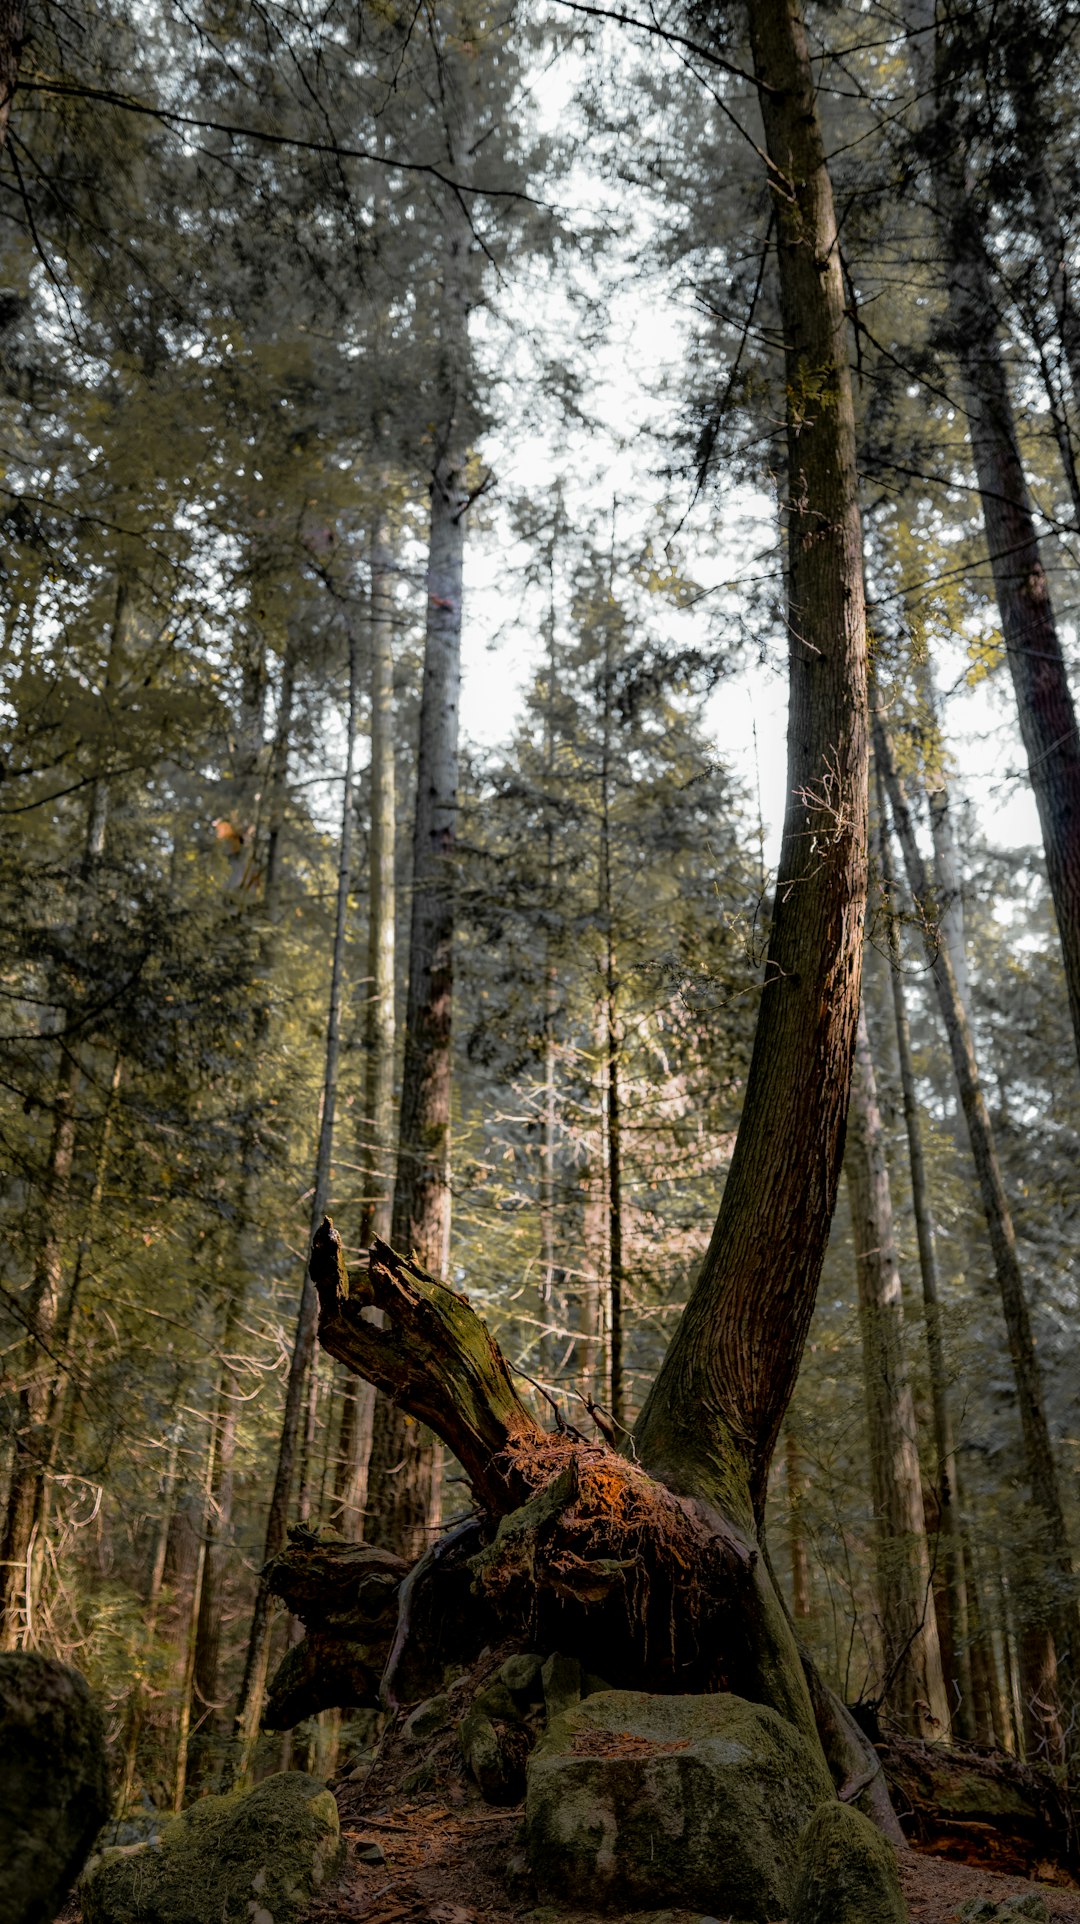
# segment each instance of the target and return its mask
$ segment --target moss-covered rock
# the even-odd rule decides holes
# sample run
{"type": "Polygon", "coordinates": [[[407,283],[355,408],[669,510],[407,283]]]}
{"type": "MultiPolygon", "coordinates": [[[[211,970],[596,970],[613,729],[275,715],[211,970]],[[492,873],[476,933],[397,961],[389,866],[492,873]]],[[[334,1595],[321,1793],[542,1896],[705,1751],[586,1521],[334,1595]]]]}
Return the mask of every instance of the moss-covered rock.
{"type": "Polygon", "coordinates": [[[832,1799],[813,1814],[799,1838],[797,1875],[790,1924],[907,1924],[908,1912],[900,1887],[894,1848],[863,1814],[832,1799]]]}
{"type": "Polygon", "coordinates": [[[157,1843],[126,1851],[107,1851],[88,1868],[80,1889],[85,1924],[295,1924],[341,1857],[337,1807],[325,1785],[299,1773],[285,1773],[265,1779],[253,1791],[203,1799],[164,1828],[157,1843]]]}
{"type": "Polygon", "coordinates": [[[676,1907],[754,1923],[786,1915],[794,1884],[798,1838],[810,1815],[833,1791],[821,1753],[771,1709],[729,1695],[666,1697],[613,1690],[591,1696],[553,1720],[529,1761],[526,1814],[530,1863],[540,1891],[569,1903],[634,1912],[676,1907]]]}
{"type": "Polygon", "coordinates": [[[0,1924],[51,1924],[110,1811],[104,1737],[100,1716],[84,1679],[77,1671],[31,1651],[0,1654],[0,1924]]]}
{"type": "Polygon", "coordinates": [[[461,1750],[468,1769],[487,1802],[497,1806],[510,1806],[520,1802],[525,1792],[525,1767],[531,1740],[530,1735],[516,1719],[513,1724],[494,1721],[475,1705],[462,1721],[459,1731],[461,1750]]]}

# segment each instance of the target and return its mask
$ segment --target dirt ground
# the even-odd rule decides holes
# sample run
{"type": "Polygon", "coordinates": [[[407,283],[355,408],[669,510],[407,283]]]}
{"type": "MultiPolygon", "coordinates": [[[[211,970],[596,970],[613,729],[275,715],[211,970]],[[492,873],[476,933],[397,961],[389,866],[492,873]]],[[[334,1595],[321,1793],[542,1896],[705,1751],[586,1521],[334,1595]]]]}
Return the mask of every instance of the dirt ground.
{"type": "MultiPolygon", "coordinates": [[[[475,1804],[463,1793],[461,1804],[441,1796],[381,1804],[345,1785],[339,1793],[343,1835],[349,1848],[345,1868],[310,1910],[307,1924],[517,1924],[539,1908],[521,1858],[522,1810],[496,1811],[475,1804]],[[361,1862],[360,1852],[377,1853],[382,1862],[361,1862]]],[[[901,1876],[913,1924],[954,1924],[961,1906],[972,1897],[995,1898],[1036,1890],[1044,1897],[1052,1924],[1080,1924],[1080,1891],[960,1864],[935,1855],[911,1851],[902,1863],[901,1876]]],[[[611,1916],[544,1910],[544,1924],[611,1924],[611,1916]]]]}

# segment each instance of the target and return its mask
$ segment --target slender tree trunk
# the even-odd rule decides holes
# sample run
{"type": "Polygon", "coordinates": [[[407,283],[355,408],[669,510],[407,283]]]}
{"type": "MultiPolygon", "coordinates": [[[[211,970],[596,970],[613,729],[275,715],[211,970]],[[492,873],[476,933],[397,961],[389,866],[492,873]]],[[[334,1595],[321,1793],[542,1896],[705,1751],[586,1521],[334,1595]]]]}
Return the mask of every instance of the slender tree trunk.
{"type": "Polygon", "coordinates": [[[11,106],[17,83],[19,66],[25,34],[26,16],[26,0],[0,0],[0,151],[6,141],[11,106]]]}
{"type": "Polygon", "coordinates": [[[361,1242],[366,1248],[374,1235],[389,1239],[392,1216],[391,1172],[394,1142],[395,957],[396,903],[395,864],[396,829],[393,631],[393,553],[387,519],[381,515],[372,535],[370,601],[371,672],[370,846],[368,888],[368,982],[364,1035],[365,1064],[364,1133],[361,1151],[362,1196],[361,1242]]]}
{"type": "Polygon", "coordinates": [[[935,1447],[935,1499],[946,1608],[939,1616],[939,1634],[954,1726],[960,1737],[975,1736],[976,1696],[971,1669],[967,1587],[955,1441],[944,1347],[936,1240],[925,1159],[901,956],[895,909],[895,889],[888,837],[884,830],[886,815],[883,776],[878,769],[878,859],[888,921],[891,988],[923,1302],[935,1447]]]}
{"type": "Polygon", "coordinates": [[[555,779],[555,707],[558,669],[556,649],[555,570],[556,532],[553,528],[548,554],[547,667],[544,730],[544,765],[547,806],[545,810],[545,897],[548,915],[544,939],[543,1072],[544,1076],[541,1121],[539,1202],[541,1238],[541,1329],[538,1349],[540,1378],[546,1381],[554,1375],[558,1346],[554,1333],[556,1318],[556,1138],[558,1114],[556,1031],[558,1011],[558,985],[553,928],[558,905],[559,888],[552,807],[555,779]]]}
{"type": "Polygon", "coordinates": [[[600,918],[604,942],[602,1015],[603,1078],[605,1113],[607,1215],[607,1265],[609,1360],[608,1396],[613,1420],[621,1428],[624,1424],[622,1156],[616,961],[614,939],[611,863],[611,807],[613,731],[614,611],[609,583],[609,602],[604,618],[603,707],[600,777],[600,918]]]}
{"type": "MultiPolygon", "coordinates": [[[[949,343],[960,370],[990,560],[1031,784],[1038,808],[1049,882],[1058,923],[1076,1047],[1080,1056],[1080,735],[1033,516],[998,329],[993,280],[983,238],[981,217],[969,187],[966,156],[955,135],[963,121],[961,105],[935,72],[935,9],[930,0],[912,0],[908,12],[913,69],[925,104],[922,117],[930,151],[937,222],[943,246],[948,293],[949,343]]],[[[936,64],[943,68],[945,49],[937,44],[936,64]]]]}
{"type": "MultiPolygon", "coordinates": [[[[147,1652],[151,1651],[157,1626],[169,1538],[174,1512],[180,1433],[179,1425],[173,1424],[166,1469],[160,1491],[154,1552],[145,1601],[144,1630],[147,1652]]],[[[124,1769],[119,1808],[122,1813],[133,1803],[138,1771],[138,1749],[145,1714],[146,1690],[140,1675],[133,1685],[127,1713],[124,1752],[124,1769]]]]}
{"type": "Polygon", "coordinates": [[[206,1511],[203,1524],[204,1563],[191,1675],[191,1692],[193,1727],[188,1749],[188,1778],[193,1783],[200,1783],[213,1769],[215,1741],[220,1736],[222,1703],[218,1701],[222,1619],[226,1557],[232,1522],[233,1475],[239,1408],[233,1361],[247,1294],[247,1271],[240,1267],[234,1277],[218,1342],[221,1365],[211,1425],[206,1511]]]}
{"type": "MultiPolygon", "coordinates": [[[[323,1091],[311,1213],[312,1235],[324,1218],[329,1198],[341,1046],[341,1027],[354,821],[353,778],[359,692],[359,651],[355,635],[350,631],[347,736],[334,943],[328,1008],[323,1091]]],[[[263,1562],[268,1563],[285,1543],[305,1395],[315,1341],[316,1293],[305,1265],[288,1378],[275,1477],[266,1526],[263,1562]]],[[[235,1720],[235,1734],[240,1753],[228,1763],[225,1775],[246,1777],[257,1737],[265,1689],[271,1626],[271,1595],[263,1577],[259,1580],[235,1720]]]]}
{"type": "Polygon", "coordinates": [[[760,1517],[774,1445],[795,1380],[816,1296],[840,1171],[860,994],[866,887],[867,775],[866,637],[857,469],[845,299],[833,201],[816,108],[816,85],[795,0],[758,0],[748,13],[777,226],[787,405],[790,695],[786,813],[768,957],[743,1114],[716,1226],[698,1280],[634,1433],[642,1461],[674,1489],[713,1490],[730,1516],[760,1517]]]}
{"type": "Polygon", "coordinates": [[[278,918],[281,871],[281,850],[285,816],[288,760],[292,731],[297,655],[297,650],[291,635],[283,657],[274,739],[271,754],[270,787],[263,907],[266,922],[272,926],[278,918]]]}
{"type": "Polygon", "coordinates": [[[948,1734],[949,1711],[944,1684],[926,1531],[914,1406],[906,1366],[901,1279],[893,1231],[891,1193],[866,1016],[860,1015],[845,1162],[854,1234],[874,1514],[878,1607],[882,1629],[885,1672],[883,1695],[904,1729],[919,1737],[940,1738],[948,1734]]]}
{"type": "MultiPolygon", "coordinates": [[[[1056,1463],[1045,1413],[1041,1376],[1016,1247],[1016,1239],[970,1033],[947,946],[937,940],[933,925],[924,921],[927,956],[948,1041],[964,1114],[1000,1293],[1018,1399],[1026,1471],[1031,1499],[1042,1520],[1046,1562],[1045,1616],[1038,1629],[1046,1648],[1039,1675],[1047,1678],[1053,1673],[1055,1641],[1062,1656],[1080,1651],[1072,1562],[1056,1463]]],[[[888,732],[879,718],[875,723],[875,748],[885,782],[917,913],[925,917],[925,905],[932,897],[888,732]]],[[[1060,1724],[1056,1711],[1046,1727],[1046,1742],[1053,1743],[1060,1724]]],[[[1070,1698],[1075,1687],[1071,1665],[1068,1684],[1070,1698]]]]}
{"type": "MultiPolygon", "coordinates": [[[[366,1248],[374,1237],[390,1240],[393,1208],[396,939],[396,807],[393,638],[394,614],[394,557],[388,516],[384,508],[375,522],[370,545],[370,681],[371,745],[368,784],[370,803],[367,982],[364,1029],[365,1074],[363,1131],[360,1145],[361,1215],[360,1240],[366,1248]]],[[[335,1522],[349,1540],[360,1540],[364,1531],[375,1403],[373,1387],[344,1372],[334,1478],[335,1522]]],[[[383,473],[380,486],[385,494],[390,479],[383,473]]]]}
{"type": "MultiPolygon", "coordinates": [[[[398,1146],[391,1240],[396,1249],[415,1253],[431,1275],[443,1279],[448,1271],[451,1206],[451,1036],[453,985],[454,877],[458,811],[458,751],[464,535],[470,497],[465,475],[464,414],[471,378],[468,320],[473,296],[472,229],[461,198],[448,198],[440,325],[437,449],[431,479],[424,672],[419,735],[407,995],[398,1146]]],[[[368,1489],[368,1539],[403,1555],[415,1555],[425,1546],[437,1507],[440,1468],[438,1447],[425,1429],[382,1400],[375,1411],[368,1489]]],[[[456,126],[447,125],[448,147],[456,174],[469,164],[469,116],[462,110],[456,126]]]]}

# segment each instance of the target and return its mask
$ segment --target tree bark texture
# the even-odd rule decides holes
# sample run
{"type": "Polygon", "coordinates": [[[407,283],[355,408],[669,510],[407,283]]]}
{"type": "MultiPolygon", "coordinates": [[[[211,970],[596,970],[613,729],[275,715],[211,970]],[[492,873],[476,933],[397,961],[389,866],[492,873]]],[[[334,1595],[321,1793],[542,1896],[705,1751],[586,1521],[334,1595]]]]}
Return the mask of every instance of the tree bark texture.
{"type": "Polygon", "coordinates": [[[948,292],[948,343],[960,370],[990,562],[1032,789],[1037,803],[1049,882],[1058,924],[1076,1048],[1080,1057],[1080,736],[1022,462],[980,212],[968,185],[966,156],[954,134],[963,117],[943,75],[948,46],[934,40],[934,9],[929,0],[916,0],[910,9],[912,64],[925,105],[921,114],[929,151],[937,222],[942,242],[948,292]]]}
{"type": "MultiPolygon", "coordinates": [[[[435,458],[431,478],[424,669],[419,733],[407,993],[397,1158],[391,1239],[396,1247],[413,1252],[434,1275],[445,1276],[449,1260],[451,1088],[455,844],[457,836],[461,630],[465,518],[470,502],[462,437],[472,377],[468,316],[475,296],[472,228],[460,196],[449,195],[446,204],[446,239],[441,300],[435,458]]],[[[439,1479],[437,1451],[400,1412],[381,1404],[375,1410],[368,1489],[370,1539],[407,1555],[419,1551],[433,1522],[439,1479]]],[[[447,142],[453,173],[469,167],[470,123],[466,100],[448,95],[447,142]]]]}
{"type": "Polygon", "coordinates": [[[906,1362],[901,1278],[894,1236],[890,1181],[869,1036],[864,1013],[860,1015],[845,1164],[854,1237],[875,1533],[878,1613],[882,1631],[884,1674],[881,1695],[898,1726],[914,1736],[946,1737],[949,1725],[927,1539],[914,1405],[906,1362]]]}
{"type": "Polygon", "coordinates": [[[762,0],[748,11],[776,218],[787,388],[789,627],[788,799],[765,978],[743,1114],[716,1227],[691,1299],[635,1431],[641,1460],[677,1487],[713,1487],[736,1514],[761,1514],[774,1442],[795,1381],[817,1291],[839,1176],[859,1003],[866,885],[867,776],[866,638],[855,438],[845,302],[833,204],[804,29],[794,0],[762,0]]]}
{"type": "MultiPolygon", "coordinates": [[[[882,769],[916,912],[923,917],[926,953],[947,1038],[966,1123],[1001,1299],[1020,1414],[1026,1475],[1032,1501],[1042,1518],[1047,1565],[1042,1636],[1070,1655],[1069,1690],[1074,1690],[1074,1665],[1080,1642],[1071,1554],[1056,1462],[1045,1412],[1043,1388],[1011,1216],[974,1049],[947,946],[939,942],[924,906],[932,897],[889,733],[879,717],[875,722],[875,751],[882,769]]],[[[1050,1675],[1054,1658],[1047,1648],[1041,1674],[1050,1675]]]]}

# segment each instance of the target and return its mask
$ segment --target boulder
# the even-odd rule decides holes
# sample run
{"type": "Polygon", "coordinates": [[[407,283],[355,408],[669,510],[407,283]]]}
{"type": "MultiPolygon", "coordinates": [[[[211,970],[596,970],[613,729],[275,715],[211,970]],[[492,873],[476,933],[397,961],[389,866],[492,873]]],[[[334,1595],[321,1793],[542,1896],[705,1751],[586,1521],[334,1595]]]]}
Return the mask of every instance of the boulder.
{"type": "Polygon", "coordinates": [[[797,1873],[789,1924],[907,1924],[908,1912],[900,1886],[894,1848],[862,1813],[833,1799],[815,1812],[799,1837],[797,1873]]]}
{"type": "Polygon", "coordinates": [[[323,1784],[298,1772],[268,1777],[252,1791],[205,1798],[163,1828],[156,1842],[121,1851],[107,1850],[89,1866],[80,1887],[84,1924],[219,1924],[296,1924],[342,1855],[335,1798],[323,1784]]]}
{"type": "Polygon", "coordinates": [[[553,1720],[529,1761],[526,1813],[529,1860],[540,1892],[585,1907],[645,1911],[674,1907],[757,1924],[786,1915],[794,1886],[798,1837],[815,1809],[834,1794],[821,1751],[772,1710],[729,1695],[664,1697],[623,1690],[591,1695],[553,1720]]]}
{"type": "Polygon", "coordinates": [[[525,1767],[531,1740],[528,1732],[521,1725],[494,1721],[475,1705],[463,1719],[459,1729],[459,1741],[466,1765],[486,1801],[497,1806],[512,1806],[524,1796],[526,1777],[525,1767]]]}
{"type": "Polygon", "coordinates": [[[0,1653],[0,1924],[50,1924],[81,1869],[94,1838],[109,1816],[109,1796],[103,1727],[86,1682],[79,1672],[33,1652],[0,1653]]]}

